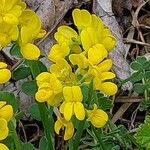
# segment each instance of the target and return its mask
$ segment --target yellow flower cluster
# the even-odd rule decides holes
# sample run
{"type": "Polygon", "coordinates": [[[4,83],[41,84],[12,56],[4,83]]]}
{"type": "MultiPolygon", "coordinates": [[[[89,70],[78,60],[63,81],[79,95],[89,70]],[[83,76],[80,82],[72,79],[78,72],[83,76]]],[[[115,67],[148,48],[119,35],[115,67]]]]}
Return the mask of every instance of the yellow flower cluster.
{"type": "Polygon", "coordinates": [[[40,57],[40,52],[39,48],[35,45],[33,44],[34,40],[35,40],[44,36],[45,32],[45,31],[41,29],[41,22],[38,16],[35,12],[28,9],[26,9],[26,4],[20,0],[2,0],[0,4],[0,48],[1,48],[5,47],[13,41],[18,41],[20,46],[20,51],[23,56],[25,59],[34,60],[38,59],[39,55],[40,57]]]}
{"type": "MultiPolygon", "coordinates": [[[[4,140],[8,135],[9,131],[8,127],[8,123],[11,119],[13,115],[13,109],[11,105],[6,105],[6,102],[4,101],[0,101],[0,140],[4,140]]],[[[0,143],[0,149],[3,150],[8,150],[7,146],[3,145],[5,144],[0,143]]]]}
{"type": "Polygon", "coordinates": [[[59,113],[57,116],[57,120],[55,124],[55,130],[58,135],[60,130],[63,127],[65,127],[65,132],[64,139],[67,140],[71,138],[74,133],[74,129],[72,121],[73,114],[78,120],[84,120],[85,118],[92,123],[92,125],[98,128],[103,127],[106,123],[108,121],[108,117],[107,113],[100,109],[98,109],[96,104],[94,104],[94,109],[89,111],[87,107],[83,101],[83,96],[82,92],[81,87],[83,83],[88,85],[93,80],[93,89],[99,91],[106,95],[110,96],[116,94],[117,90],[117,86],[109,80],[115,78],[115,74],[110,71],[112,67],[112,60],[108,59],[108,55],[109,51],[115,47],[116,40],[112,35],[110,30],[103,24],[102,20],[94,14],[91,15],[87,10],[74,9],[73,13],[73,17],[74,23],[78,30],[78,34],[73,28],[66,26],[60,26],[54,36],[57,42],[51,49],[48,56],[49,60],[55,63],[50,66],[49,72],[44,72],[40,74],[36,77],[38,88],[38,90],[35,97],[38,102],[46,102],[50,105],[54,107],[58,107],[59,113]],[[79,81],[79,76],[82,77],[79,81]]]}
{"type": "Polygon", "coordinates": [[[9,80],[11,77],[11,73],[9,69],[7,69],[7,64],[2,62],[0,62],[0,84],[6,83],[8,80],[9,82],[9,80]]]}

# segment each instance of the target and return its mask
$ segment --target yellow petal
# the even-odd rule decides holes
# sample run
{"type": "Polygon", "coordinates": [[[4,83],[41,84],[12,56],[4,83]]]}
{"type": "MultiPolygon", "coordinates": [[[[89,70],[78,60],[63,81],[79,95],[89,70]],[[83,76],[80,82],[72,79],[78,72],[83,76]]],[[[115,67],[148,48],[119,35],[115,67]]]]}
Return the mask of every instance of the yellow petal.
{"type": "Polygon", "coordinates": [[[45,30],[41,29],[37,36],[37,38],[41,38],[45,36],[46,32],[45,30]]]}
{"type": "Polygon", "coordinates": [[[74,103],[72,102],[67,102],[64,107],[64,117],[66,121],[69,121],[71,118],[74,112],[73,111],[73,107],[74,103]]]}
{"type": "Polygon", "coordinates": [[[1,108],[0,109],[0,117],[5,119],[7,122],[10,121],[13,115],[13,107],[10,105],[6,105],[1,108]]]}
{"type": "Polygon", "coordinates": [[[116,39],[112,36],[106,36],[103,40],[102,44],[103,44],[105,48],[109,51],[113,49],[115,47],[116,43],[116,39]]]}
{"type": "Polygon", "coordinates": [[[7,146],[1,143],[0,144],[0,150],[9,150],[7,146]]]}
{"type": "Polygon", "coordinates": [[[0,140],[4,140],[8,135],[9,129],[8,131],[7,122],[5,119],[1,118],[0,119],[0,140]]]}
{"type": "MultiPolygon", "coordinates": [[[[68,26],[61,26],[56,30],[63,35],[66,39],[76,38],[76,40],[78,36],[77,32],[70,27],[68,26]]],[[[57,40],[57,39],[56,38],[56,40],[57,40]]],[[[59,42],[59,41],[58,40],[58,42],[59,42]]]]}
{"type": "Polygon", "coordinates": [[[0,48],[5,47],[11,42],[11,40],[10,36],[6,35],[8,34],[0,33],[0,48]]]}
{"type": "Polygon", "coordinates": [[[65,86],[63,89],[63,95],[66,102],[72,101],[73,100],[72,87],[69,86],[65,86]]]}
{"type": "Polygon", "coordinates": [[[40,73],[36,78],[38,87],[39,86],[42,84],[44,83],[42,82],[49,82],[50,80],[50,73],[48,72],[44,72],[40,73]]]}
{"type": "Polygon", "coordinates": [[[80,35],[82,44],[84,50],[88,51],[90,47],[91,48],[92,47],[94,43],[93,42],[92,40],[93,36],[92,34],[92,38],[87,29],[84,29],[81,33],[80,35]]]}
{"type": "Polygon", "coordinates": [[[105,83],[101,83],[100,87],[100,91],[105,94],[111,96],[111,95],[115,95],[117,93],[118,89],[117,85],[111,82],[103,82],[105,83]]]}
{"type": "Polygon", "coordinates": [[[10,70],[6,69],[0,69],[0,84],[2,84],[8,82],[11,77],[11,73],[10,70]]]}
{"type": "Polygon", "coordinates": [[[12,41],[14,41],[18,40],[19,32],[19,30],[17,26],[13,26],[15,27],[12,27],[11,31],[9,33],[12,41]]]}
{"type": "Polygon", "coordinates": [[[73,137],[74,132],[74,128],[72,122],[67,123],[67,126],[65,128],[64,140],[68,140],[71,139],[72,135],[73,137]]]}
{"type": "Polygon", "coordinates": [[[60,44],[56,44],[52,47],[48,56],[49,60],[53,61],[54,62],[58,61],[59,59],[66,58],[64,57],[68,55],[70,51],[69,47],[66,43],[62,43],[60,46],[60,44]]]}
{"type": "Polygon", "coordinates": [[[4,69],[7,68],[7,64],[3,62],[0,62],[0,69],[4,69]]]}
{"type": "Polygon", "coordinates": [[[50,68],[50,72],[53,73],[58,77],[66,78],[69,77],[69,76],[72,71],[71,67],[70,66],[66,60],[64,59],[58,59],[56,63],[56,64],[51,65],[50,68]]]}
{"type": "Polygon", "coordinates": [[[18,18],[12,14],[5,14],[5,16],[3,18],[4,22],[8,23],[6,24],[17,25],[18,23],[18,18]]]}
{"type": "Polygon", "coordinates": [[[69,54],[69,59],[73,65],[78,65],[79,68],[87,68],[88,64],[88,61],[86,57],[82,54],[71,54],[70,56],[69,54]]]}
{"type": "Polygon", "coordinates": [[[81,102],[78,102],[74,103],[74,111],[75,115],[78,120],[84,120],[85,116],[85,110],[83,104],[81,102]]]}
{"type": "Polygon", "coordinates": [[[98,65],[99,71],[103,72],[108,71],[112,68],[112,60],[111,59],[107,59],[105,60],[98,65]]]}
{"type": "Polygon", "coordinates": [[[101,44],[97,44],[95,45],[91,48],[89,49],[88,53],[88,57],[89,61],[93,64],[97,64],[101,62],[102,60],[108,56],[108,53],[104,46],[101,44]]]}
{"type": "Polygon", "coordinates": [[[107,113],[100,109],[96,109],[96,111],[95,109],[90,119],[91,123],[97,128],[100,128],[104,126],[108,120],[108,116],[107,113]]]}
{"type": "Polygon", "coordinates": [[[45,102],[46,101],[52,96],[53,92],[49,90],[50,91],[42,90],[38,90],[38,92],[36,92],[35,97],[38,102],[45,102]]]}
{"type": "Polygon", "coordinates": [[[57,120],[54,125],[54,129],[57,134],[59,134],[60,129],[62,128],[63,124],[60,118],[58,116],[57,120]]]}
{"type": "Polygon", "coordinates": [[[114,73],[110,72],[101,72],[103,73],[99,74],[99,79],[100,77],[101,81],[105,81],[106,80],[115,78],[116,75],[114,73]]]}
{"type": "Polygon", "coordinates": [[[38,59],[40,55],[40,51],[38,47],[36,45],[29,43],[26,44],[26,46],[25,44],[21,50],[21,52],[24,58],[30,60],[37,60],[38,59]]]}
{"type": "Polygon", "coordinates": [[[62,93],[60,93],[55,95],[54,95],[47,100],[47,102],[50,106],[57,107],[59,106],[62,101],[62,95],[63,97],[62,93]]]}
{"type": "Polygon", "coordinates": [[[72,98],[74,99],[71,99],[75,102],[81,102],[83,99],[83,97],[81,89],[79,86],[72,86],[72,98]]]}
{"type": "Polygon", "coordinates": [[[83,9],[82,10],[78,9],[74,9],[72,13],[73,18],[74,22],[74,24],[78,27],[82,29],[83,28],[91,25],[91,21],[92,21],[91,15],[87,10],[83,9]]]}

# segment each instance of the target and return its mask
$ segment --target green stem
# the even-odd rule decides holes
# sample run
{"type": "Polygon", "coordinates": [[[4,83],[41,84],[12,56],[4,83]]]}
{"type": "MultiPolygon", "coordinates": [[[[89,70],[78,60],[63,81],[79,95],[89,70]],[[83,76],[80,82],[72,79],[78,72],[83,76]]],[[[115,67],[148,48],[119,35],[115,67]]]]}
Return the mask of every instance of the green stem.
{"type": "MultiPolygon", "coordinates": [[[[52,141],[52,132],[51,128],[52,126],[52,122],[48,120],[50,119],[48,113],[46,105],[43,103],[38,103],[38,107],[40,112],[41,120],[44,128],[44,132],[48,141],[48,150],[54,150],[53,142],[52,141]]],[[[34,79],[35,79],[37,75],[41,73],[40,69],[36,61],[27,61],[27,63],[30,68],[34,79]]]]}
{"type": "Polygon", "coordinates": [[[10,121],[10,129],[14,142],[16,149],[17,150],[21,150],[21,143],[20,139],[17,134],[16,130],[12,121],[10,121]]]}
{"type": "Polygon", "coordinates": [[[101,137],[102,133],[102,132],[101,128],[98,132],[95,128],[94,126],[93,129],[93,130],[99,142],[100,148],[100,150],[106,150],[106,149],[103,142],[101,137]]]}

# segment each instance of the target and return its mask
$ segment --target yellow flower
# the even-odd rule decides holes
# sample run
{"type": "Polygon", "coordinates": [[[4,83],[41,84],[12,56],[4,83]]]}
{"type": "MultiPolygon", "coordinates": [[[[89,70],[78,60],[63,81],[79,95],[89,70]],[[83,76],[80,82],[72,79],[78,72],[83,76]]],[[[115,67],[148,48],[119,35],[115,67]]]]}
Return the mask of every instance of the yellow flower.
{"type": "Polygon", "coordinates": [[[83,103],[82,105],[83,96],[81,90],[79,86],[65,86],[63,89],[63,95],[65,100],[60,107],[60,111],[64,116],[64,117],[68,122],[71,118],[73,114],[74,115],[75,113],[76,118],[80,120],[84,120],[85,116],[85,111],[83,103]]]}
{"type": "Polygon", "coordinates": [[[45,31],[41,29],[41,22],[38,15],[33,11],[31,10],[25,9],[27,10],[24,10],[19,18],[20,28],[20,37],[19,42],[21,49],[21,53],[23,56],[25,58],[29,60],[36,60],[38,59],[40,55],[40,51],[38,47],[36,45],[32,44],[34,40],[35,40],[44,36],[46,32],[45,31]]]}
{"type": "Polygon", "coordinates": [[[59,104],[61,100],[62,85],[60,81],[57,79],[55,75],[47,72],[44,72],[40,74],[36,77],[38,88],[38,90],[35,96],[37,101],[40,102],[45,102],[47,101],[49,105],[50,105],[54,106],[59,104]]]}
{"type": "Polygon", "coordinates": [[[116,41],[115,37],[113,37],[111,32],[108,28],[107,29],[104,25],[101,19],[95,15],[93,13],[91,16],[92,23],[89,23],[92,25],[89,25],[81,31],[80,38],[81,36],[81,40],[84,50],[88,51],[89,49],[90,48],[96,44],[103,44],[107,51],[108,51],[112,50],[115,46],[116,45],[116,41]]]}
{"type": "Polygon", "coordinates": [[[95,91],[96,90],[98,90],[107,95],[112,96],[110,95],[115,95],[117,93],[118,89],[117,85],[107,80],[109,80],[115,78],[115,74],[111,72],[103,72],[96,77],[94,77],[93,83],[95,91]]]}
{"type": "Polygon", "coordinates": [[[1,143],[0,144],[0,150],[9,150],[7,146],[1,143]]]}
{"type": "Polygon", "coordinates": [[[87,110],[87,113],[88,117],[87,121],[90,121],[94,127],[95,126],[96,128],[100,128],[104,126],[108,120],[108,116],[107,113],[100,109],[98,109],[96,104],[94,104],[94,109],[92,110],[87,110]]]}
{"type": "Polygon", "coordinates": [[[85,9],[79,10],[81,9],[74,9],[72,13],[74,23],[78,28],[80,30],[84,29],[86,27],[91,26],[92,20],[91,14],[86,10],[85,9]]]}
{"type": "Polygon", "coordinates": [[[6,69],[7,68],[7,64],[2,62],[0,62],[0,84],[2,84],[8,82],[11,77],[11,73],[10,70],[6,69]]]}
{"type": "Polygon", "coordinates": [[[61,117],[57,117],[57,121],[55,123],[54,128],[56,133],[59,134],[61,128],[65,127],[65,129],[64,140],[68,140],[72,137],[74,133],[74,129],[73,125],[71,121],[67,121],[61,117]]]}
{"type": "Polygon", "coordinates": [[[57,30],[57,31],[54,36],[56,40],[59,44],[63,44],[65,42],[69,47],[70,43],[71,45],[73,41],[74,40],[78,41],[78,37],[79,39],[77,32],[70,27],[66,26],[60,26],[57,30]]]}
{"type": "Polygon", "coordinates": [[[50,72],[55,74],[58,79],[62,81],[67,82],[71,81],[73,83],[74,80],[75,82],[75,76],[72,72],[72,68],[71,67],[65,59],[59,59],[56,63],[56,64],[51,65],[50,68],[50,72]]]}
{"type": "Polygon", "coordinates": [[[68,46],[65,42],[61,44],[55,44],[51,49],[48,56],[49,60],[51,60],[51,61],[55,62],[60,59],[65,58],[70,52],[69,46],[68,46]]]}
{"type": "Polygon", "coordinates": [[[7,121],[5,119],[1,118],[0,119],[1,123],[0,124],[0,140],[3,140],[8,136],[9,130],[7,126],[7,121]]]}
{"type": "Polygon", "coordinates": [[[83,53],[79,53],[81,54],[73,54],[69,55],[69,59],[72,64],[74,65],[78,65],[79,68],[87,68],[89,64],[87,59],[83,53]]]}
{"type": "Polygon", "coordinates": [[[19,21],[18,22],[18,18],[21,14],[24,9],[25,9],[26,5],[25,3],[20,1],[21,0],[3,0],[2,2],[1,0],[0,7],[0,23],[2,22],[13,25],[17,25],[19,21]]]}
{"type": "Polygon", "coordinates": [[[4,101],[0,101],[0,140],[4,140],[8,135],[9,130],[7,126],[7,121],[8,123],[11,119],[13,115],[13,109],[11,105],[6,105],[6,102],[4,101]]]}
{"type": "Polygon", "coordinates": [[[18,39],[19,31],[17,26],[15,25],[10,25],[3,22],[1,23],[0,24],[0,48],[5,47],[10,43],[12,42],[10,41],[16,41],[18,39]]]}

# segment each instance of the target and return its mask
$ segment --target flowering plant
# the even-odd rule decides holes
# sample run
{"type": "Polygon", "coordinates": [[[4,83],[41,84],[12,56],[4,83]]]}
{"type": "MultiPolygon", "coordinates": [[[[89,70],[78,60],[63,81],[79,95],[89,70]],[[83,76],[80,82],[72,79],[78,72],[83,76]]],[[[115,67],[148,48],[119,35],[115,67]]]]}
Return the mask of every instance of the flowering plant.
{"type": "MultiPolygon", "coordinates": [[[[104,148],[103,139],[97,134],[98,128],[102,128],[106,126],[109,119],[110,118],[106,110],[110,108],[112,106],[109,97],[115,95],[118,89],[116,84],[112,80],[117,76],[112,71],[112,60],[108,58],[109,52],[116,46],[116,40],[109,29],[104,24],[100,18],[94,14],[90,14],[86,9],[74,9],[72,13],[75,29],[65,25],[58,27],[57,31],[54,35],[56,42],[49,51],[48,59],[53,63],[48,70],[40,60],[40,49],[35,45],[34,41],[44,36],[46,32],[41,27],[41,23],[40,19],[36,13],[26,8],[26,4],[20,0],[5,0],[0,3],[0,47],[3,48],[12,44],[11,54],[17,49],[17,53],[22,61],[17,68],[13,68],[12,75],[9,69],[7,69],[7,64],[0,62],[0,85],[8,82],[10,78],[18,80],[31,76],[35,80],[22,84],[22,91],[28,95],[33,96],[36,100],[37,112],[36,117],[42,122],[46,139],[47,150],[54,150],[54,136],[53,127],[57,135],[61,135],[61,130],[63,133],[63,138],[65,141],[70,140],[69,148],[72,146],[75,150],[78,146],[84,129],[86,125],[93,130],[100,143],[100,147],[104,148]],[[101,104],[104,99],[109,103],[110,107],[108,108],[103,108],[101,104]],[[53,123],[56,117],[57,119],[53,125],[53,123]],[[40,115],[37,117],[38,112],[40,115]],[[30,86],[33,87],[31,90],[30,86]]],[[[9,93],[1,91],[0,94],[0,140],[4,140],[8,136],[9,128],[13,131],[12,138],[16,138],[15,145],[15,149],[19,150],[24,148],[24,146],[18,137],[16,131],[17,116],[21,114],[18,111],[18,103],[15,97],[9,93]],[[11,120],[10,126],[8,128],[8,122],[11,120]],[[6,102],[2,98],[6,97],[6,102]],[[13,119],[13,109],[15,110],[13,119]],[[9,99],[15,99],[13,102],[9,99]],[[8,100],[8,105],[5,104],[8,100]]],[[[6,150],[11,147],[6,141],[7,147],[1,143],[0,148],[6,150]]]]}

